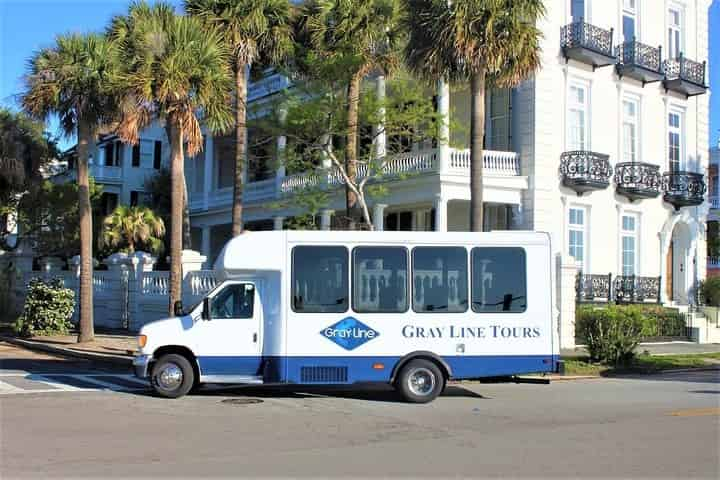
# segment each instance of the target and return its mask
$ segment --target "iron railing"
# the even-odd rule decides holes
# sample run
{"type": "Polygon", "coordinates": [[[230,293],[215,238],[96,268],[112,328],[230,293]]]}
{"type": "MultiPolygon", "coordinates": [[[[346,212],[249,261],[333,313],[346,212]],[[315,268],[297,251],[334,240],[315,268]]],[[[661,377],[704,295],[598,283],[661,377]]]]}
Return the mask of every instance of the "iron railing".
{"type": "Polygon", "coordinates": [[[645,163],[627,162],[623,162],[615,165],[615,172],[614,179],[619,193],[626,196],[632,200],[640,198],[653,198],[659,195],[662,185],[662,176],[660,172],[659,166],[645,163]]]}
{"type": "Polygon", "coordinates": [[[564,50],[579,47],[585,48],[607,56],[612,58],[612,45],[613,29],[606,30],[585,22],[582,20],[563,26],[561,30],[561,46],[564,50]]]}
{"type": "Polygon", "coordinates": [[[616,48],[618,60],[622,65],[641,67],[650,71],[662,74],[661,47],[654,47],[634,40],[623,43],[616,48]]]}
{"type": "Polygon", "coordinates": [[[608,155],[589,151],[569,151],[561,154],[561,158],[560,171],[564,184],[580,193],[589,190],[606,188],[609,184],[609,179],[612,174],[612,168],[610,164],[608,155]]]}
{"type": "Polygon", "coordinates": [[[581,303],[588,302],[644,303],[660,303],[661,295],[661,277],[629,276],[614,276],[610,273],[605,275],[593,274],[586,274],[579,272],[576,279],[576,300],[581,303]]]}
{"type": "Polygon", "coordinates": [[[678,58],[668,59],[663,62],[663,66],[665,75],[668,80],[679,79],[693,83],[705,87],[705,78],[706,62],[698,62],[685,58],[681,53],[678,58]]]}
{"type": "Polygon", "coordinates": [[[707,187],[702,174],[693,172],[683,171],[672,171],[663,173],[663,184],[664,200],[674,206],[676,210],[682,207],[701,205],[704,201],[704,197],[707,187]]]}

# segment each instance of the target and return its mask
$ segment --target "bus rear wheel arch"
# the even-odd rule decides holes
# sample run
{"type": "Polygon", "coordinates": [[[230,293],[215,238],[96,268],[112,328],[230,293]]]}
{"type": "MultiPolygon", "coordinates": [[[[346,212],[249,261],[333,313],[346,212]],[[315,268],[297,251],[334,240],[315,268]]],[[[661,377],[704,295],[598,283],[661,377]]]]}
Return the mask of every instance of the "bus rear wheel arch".
{"type": "Polygon", "coordinates": [[[402,365],[399,370],[395,378],[394,383],[395,388],[406,401],[412,403],[427,403],[433,400],[443,392],[447,380],[445,374],[435,361],[424,358],[413,358],[402,365]]]}

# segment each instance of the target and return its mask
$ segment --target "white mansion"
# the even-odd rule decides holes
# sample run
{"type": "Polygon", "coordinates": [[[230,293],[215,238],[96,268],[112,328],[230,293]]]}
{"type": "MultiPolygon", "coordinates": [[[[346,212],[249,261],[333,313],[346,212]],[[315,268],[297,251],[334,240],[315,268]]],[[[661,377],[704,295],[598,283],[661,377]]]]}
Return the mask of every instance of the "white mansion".
{"type": "MultiPolygon", "coordinates": [[[[691,301],[694,284],[706,274],[705,219],[707,215],[706,175],[708,167],[708,100],[706,68],[708,53],[708,0],[546,0],[547,14],[542,21],[542,67],[533,78],[511,90],[493,90],[487,99],[485,173],[486,229],[531,229],[551,232],[556,252],[577,263],[583,274],[579,296],[603,297],[603,278],[644,277],[642,297],[653,297],[664,303],[686,304],[691,301]]],[[[388,162],[387,173],[414,173],[405,179],[388,177],[389,193],[371,204],[376,229],[458,231],[469,229],[469,150],[440,145],[432,150],[416,144],[388,162]]],[[[186,162],[186,173],[190,200],[193,246],[212,262],[230,236],[233,155],[224,139],[207,137],[203,154],[186,162]]],[[[244,193],[246,227],[252,230],[282,228],[285,219],[304,212],[277,207],[277,201],[318,180],[334,193],[319,218],[320,228],[331,228],[333,212],[344,210],[344,190],[327,166],[306,173],[286,175],[283,167],[273,172],[251,161],[244,193]]],[[[145,179],[168,160],[169,149],[163,128],[155,127],[145,130],[138,147],[125,146],[109,136],[97,144],[90,173],[104,186],[108,210],[118,202],[142,202],[145,179]]],[[[452,90],[441,81],[436,89],[438,110],[469,122],[468,90],[452,90]]],[[[288,86],[288,80],[279,75],[270,75],[250,86],[249,101],[257,102],[288,86]]],[[[367,78],[384,90],[384,78],[367,78]]],[[[285,138],[279,137],[274,148],[285,148],[285,138]]],[[[454,140],[462,140],[457,132],[450,132],[454,140]]],[[[382,153],[382,137],[375,147],[382,153]]]]}

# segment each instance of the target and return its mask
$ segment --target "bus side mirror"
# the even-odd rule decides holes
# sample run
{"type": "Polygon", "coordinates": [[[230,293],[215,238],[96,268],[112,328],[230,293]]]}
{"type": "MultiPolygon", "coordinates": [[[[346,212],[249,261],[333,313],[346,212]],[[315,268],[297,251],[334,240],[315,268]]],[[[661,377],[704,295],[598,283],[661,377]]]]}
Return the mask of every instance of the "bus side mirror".
{"type": "Polygon", "coordinates": [[[174,303],[173,308],[174,316],[179,317],[184,315],[182,300],[178,300],[174,303]]]}
{"type": "Polygon", "coordinates": [[[206,297],[206,298],[203,299],[203,306],[201,314],[201,318],[204,320],[209,320],[211,319],[210,310],[210,299],[206,297]]]}

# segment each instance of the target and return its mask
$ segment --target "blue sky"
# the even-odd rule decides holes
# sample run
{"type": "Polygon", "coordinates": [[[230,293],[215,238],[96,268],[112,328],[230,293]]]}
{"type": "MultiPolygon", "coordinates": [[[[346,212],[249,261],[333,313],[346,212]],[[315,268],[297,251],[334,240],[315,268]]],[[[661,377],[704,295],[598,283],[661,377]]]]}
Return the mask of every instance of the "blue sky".
{"type": "MultiPolygon", "coordinates": [[[[55,35],[67,32],[85,32],[103,29],[112,15],[125,12],[130,1],[126,0],[0,0],[0,105],[17,108],[16,96],[21,90],[21,77],[24,73],[26,61],[34,52],[43,47],[52,45],[55,35]]],[[[720,134],[720,0],[714,0],[711,7],[709,20],[710,30],[710,63],[709,84],[716,94],[711,96],[710,145],[717,145],[720,134]]],[[[67,139],[61,146],[68,146],[67,139]]],[[[181,4],[180,0],[176,0],[172,3],[181,4]]],[[[52,132],[56,125],[51,125],[52,132]]]]}

